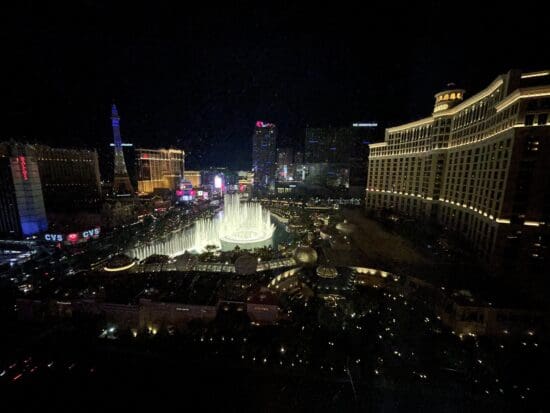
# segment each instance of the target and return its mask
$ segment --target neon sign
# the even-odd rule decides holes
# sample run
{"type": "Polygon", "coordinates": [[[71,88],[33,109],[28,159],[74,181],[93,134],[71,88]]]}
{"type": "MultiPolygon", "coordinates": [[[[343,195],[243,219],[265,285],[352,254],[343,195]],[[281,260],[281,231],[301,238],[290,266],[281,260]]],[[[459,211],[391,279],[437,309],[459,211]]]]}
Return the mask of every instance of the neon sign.
{"type": "Polygon", "coordinates": [[[91,237],[95,237],[99,236],[100,232],[100,229],[101,228],[97,227],[96,228],[88,230],[82,232],[82,237],[85,239],[87,239],[91,237]]]}
{"type": "Polygon", "coordinates": [[[72,243],[76,243],[80,240],[86,241],[91,238],[97,238],[100,234],[100,227],[96,227],[88,230],[86,230],[80,233],[76,232],[65,235],[58,233],[48,233],[44,234],[44,240],[51,242],[62,242],[65,240],[72,243]]]}
{"type": "Polygon", "coordinates": [[[29,180],[28,179],[28,171],[26,163],[26,157],[24,156],[19,156],[18,158],[21,169],[22,176],[25,181],[29,180]]]}
{"type": "Polygon", "coordinates": [[[266,123],[262,121],[258,120],[256,123],[256,127],[261,128],[271,128],[275,126],[274,124],[270,123],[266,123]]]}
{"type": "Polygon", "coordinates": [[[63,235],[61,234],[45,234],[44,237],[46,241],[56,242],[60,242],[63,241],[63,235]]]}

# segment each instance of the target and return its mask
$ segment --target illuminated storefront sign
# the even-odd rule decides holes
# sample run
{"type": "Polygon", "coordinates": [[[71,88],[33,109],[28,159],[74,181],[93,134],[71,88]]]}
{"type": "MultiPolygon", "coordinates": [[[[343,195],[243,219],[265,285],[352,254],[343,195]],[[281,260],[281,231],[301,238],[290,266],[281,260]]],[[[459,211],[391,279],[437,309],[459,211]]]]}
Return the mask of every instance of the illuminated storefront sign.
{"type": "Polygon", "coordinates": [[[46,241],[56,242],[60,242],[63,241],[63,235],[61,234],[45,234],[44,237],[46,241]]]}
{"type": "Polygon", "coordinates": [[[87,239],[91,237],[95,237],[99,236],[100,232],[100,227],[98,227],[88,230],[82,232],[82,237],[85,239],[87,239]]]}
{"type": "Polygon", "coordinates": [[[100,234],[101,230],[99,226],[91,229],[80,232],[75,232],[64,235],[59,233],[48,233],[44,234],[44,240],[50,242],[61,242],[65,241],[71,243],[84,242],[92,238],[97,238],[100,234]]]}
{"type": "Polygon", "coordinates": [[[222,181],[221,177],[217,175],[214,179],[214,184],[215,188],[219,188],[218,189],[222,188],[222,181]]]}
{"type": "Polygon", "coordinates": [[[73,243],[77,241],[78,241],[78,234],[76,233],[71,233],[67,235],[67,239],[68,241],[73,243]]]}

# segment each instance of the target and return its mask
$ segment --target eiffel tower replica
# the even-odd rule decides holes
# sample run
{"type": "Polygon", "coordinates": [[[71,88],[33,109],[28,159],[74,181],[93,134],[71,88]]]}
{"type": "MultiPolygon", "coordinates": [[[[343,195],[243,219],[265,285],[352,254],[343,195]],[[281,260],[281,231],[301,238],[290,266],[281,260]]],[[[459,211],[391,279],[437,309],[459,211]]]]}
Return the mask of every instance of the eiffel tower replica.
{"type": "Polygon", "coordinates": [[[133,196],[134,194],[133,188],[130,181],[125,162],[123,151],[119,122],[121,121],[115,104],[112,104],[112,112],[111,116],[114,140],[114,168],[113,193],[117,196],[133,196]]]}

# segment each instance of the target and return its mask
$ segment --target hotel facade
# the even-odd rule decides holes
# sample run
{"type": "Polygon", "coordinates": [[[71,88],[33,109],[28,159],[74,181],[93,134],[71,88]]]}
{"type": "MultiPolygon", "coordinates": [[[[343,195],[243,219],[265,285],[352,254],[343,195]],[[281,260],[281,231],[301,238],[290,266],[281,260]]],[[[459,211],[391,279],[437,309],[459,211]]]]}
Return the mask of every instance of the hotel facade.
{"type": "Polygon", "coordinates": [[[136,155],[138,178],[138,192],[144,194],[150,194],[160,189],[175,191],[185,172],[184,164],[185,154],[183,150],[175,149],[136,149],[136,155]]]}
{"type": "Polygon", "coordinates": [[[434,110],[431,116],[414,122],[386,129],[384,142],[370,145],[369,170],[366,197],[367,210],[391,209],[407,215],[430,219],[459,234],[474,248],[486,263],[496,266],[511,266],[527,262],[540,266],[548,263],[550,212],[550,71],[528,73],[512,70],[506,74],[498,76],[489,86],[468,99],[464,99],[464,91],[453,88],[436,94],[434,110]]]}

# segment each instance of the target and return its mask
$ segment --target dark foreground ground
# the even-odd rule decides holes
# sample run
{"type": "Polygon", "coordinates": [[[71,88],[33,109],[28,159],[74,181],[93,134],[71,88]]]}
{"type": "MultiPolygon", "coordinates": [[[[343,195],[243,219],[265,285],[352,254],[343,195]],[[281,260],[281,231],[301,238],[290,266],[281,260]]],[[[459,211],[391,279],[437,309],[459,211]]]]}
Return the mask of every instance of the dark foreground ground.
{"type": "MultiPolygon", "coordinates": [[[[546,351],[530,351],[528,357],[519,355],[524,346],[520,343],[513,349],[508,341],[504,346],[508,351],[501,355],[487,343],[473,340],[457,346],[450,342],[415,338],[416,325],[397,341],[379,341],[379,332],[371,322],[370,333],[359,349],[342,346],[336,360],[330,360],[330,353],[311,354],[300,364],[302,349],[315,349],[330,336],[322,330],[303,338],[296,332],[294,342],[284,355],[277,354],[281,337],[292,338],[279,328],[256,333],[242,331],[236,334],[217,331],[186,335],[109,339],[101,339],[81,325],[78,330],[66,324],[17,326],[6,334],[0,348],[0,386],[2,411],[94,411],[170,411],[283,412],[333,411],[338,412],[491,412],[544,411],[545,396],[550,388],[548,378],[541,374],[548,360],[546,351]],[[403,352],[422,352],[422,363],[404,361],[405,355],[394,356],[395,348],[403,352]],[[427,378],[420,378],[418,372],[427,373],[427,378]],[[362,361],[355,365],[359,353],[362,361]]],[[[343,344],[336,336],[336,347],[343,344]]]]}
{"type": "Polygon", "coordinates": [[[7,392],[3,402],[16,409],[7,411],[23,411],[41,409],[52,411],[156,411],[167,409],[179,411],[215,410],[231,412],[252,411],[256,412],[363,411],[386,412],[442,412],[485,411],[490,408],[500,411],[506,411],[503,405],[493,406],[487,402],[464,394],[464,389],[456,388],[454,394],[447,389],[427,388],[419,392],[417,388],[387,388],[381,383],[355,383],[355,392],[349,381],[343,377],[331,379],[291,374],[275,370],[237,367],[218,360],[196,363],[192,361],[172,360],[151,355],[114,354],[102,360],[71,362],[59,362],[56,370],[40,373],[24,382],[3,386],[7,392]]]}

